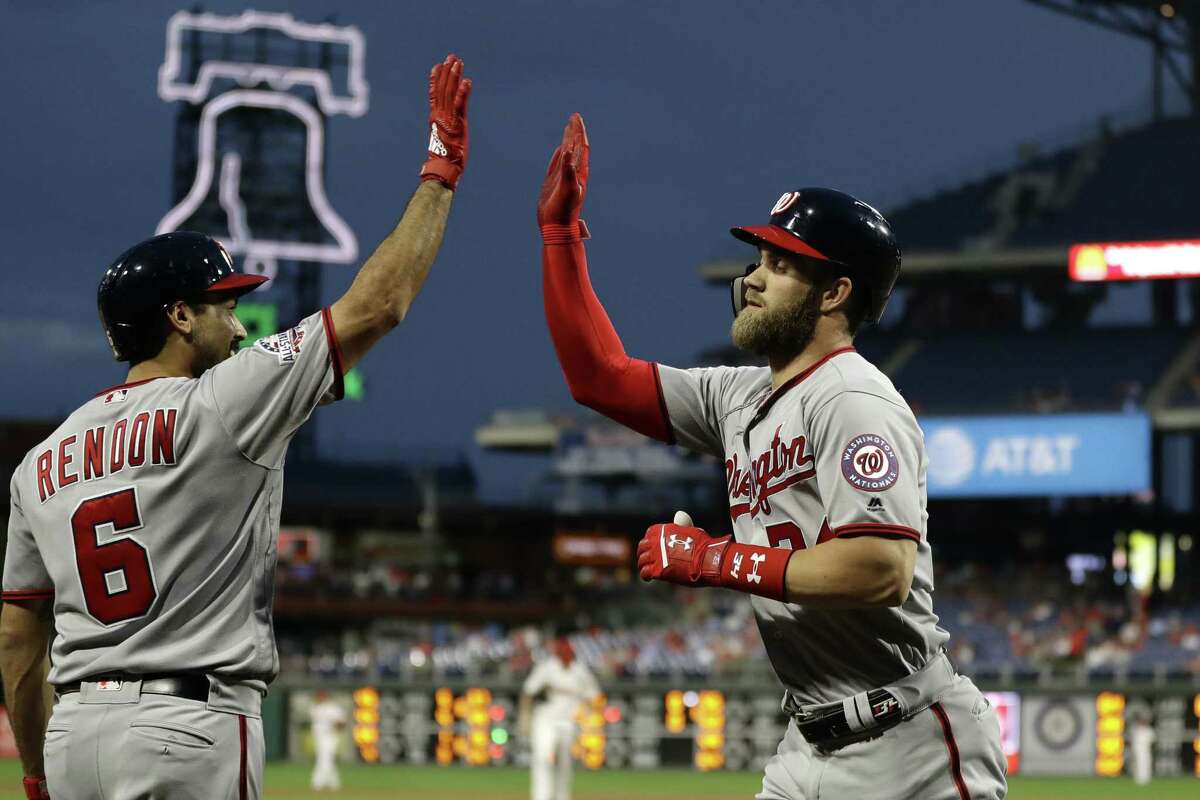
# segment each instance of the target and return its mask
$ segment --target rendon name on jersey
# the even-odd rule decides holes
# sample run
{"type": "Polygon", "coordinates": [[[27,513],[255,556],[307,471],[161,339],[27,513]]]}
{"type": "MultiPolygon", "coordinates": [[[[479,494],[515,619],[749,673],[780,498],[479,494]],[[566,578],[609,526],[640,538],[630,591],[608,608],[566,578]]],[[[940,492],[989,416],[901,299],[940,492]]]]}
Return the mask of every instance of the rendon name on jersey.
{"type": "Polygon", "coordinates": [[[13,474],[8,538],[3,577],[3,599],[53,598],[56,624],[49,681],[58,685],[108,673],[165,674],[200,670],[264,688],[279,667],[270,618],[285,452],[294,433],[318,404],[341,398],[343,376],[336,338],[326,309],[305,319],[295,328],[261,340],[195,378],[159,378],[106,390],[75,411],[46,441],[31,450],[13,474]]]}

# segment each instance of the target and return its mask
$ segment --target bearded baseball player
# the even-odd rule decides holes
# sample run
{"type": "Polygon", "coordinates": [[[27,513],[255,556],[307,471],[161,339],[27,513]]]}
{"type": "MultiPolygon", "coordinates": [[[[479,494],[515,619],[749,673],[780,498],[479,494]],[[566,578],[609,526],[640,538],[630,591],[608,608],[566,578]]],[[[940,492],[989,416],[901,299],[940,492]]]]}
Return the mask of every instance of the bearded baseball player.
{"type": "Polygon", "coordinates": [[[129,800],[147,798],[246,800],[260,797],[264,756],[260,700],[279,667],[272,626],[273,573],[288,441],[318,405],[341,398],[344,373],[405,317],[439,250],[456,185],[467,159],[467,102],[471,87],[458,57],[448,56],[430,75],[431,135],[420,182],[395,230],[378,246],[341,299],[290,329],[238,351],[246,332],[235,315],[236,299],[266,279],[236,272],[222,245],[202,234],[179,232],[156,236],[124,252],[106,272],[97,291],[100,315],[116,359],[130,363],[126,383],[97,393],[27,455],[13,475],[0,626],[0,661],[8,710],[24,769],[26,797],[62,800],[129,800]],[[47,727],[39,668],[52,635],[50,680],[58,697],[47,727]]]}
{"type": "Polygon", "coordinates": [[[862,800],[1003,798],[1007,791],[997,716],[971,680],[957,674],[943,649],[948,638],[932,608],[933,573],[926,533],[926,458],[921,431],[911,411],[887,377],[855,351],[852,338],[864,323],[878,322],[900,270],[900,252],[888,223],[873,207],[828,188],[788,191],[773,205],[767,225],[732,228],[733,236],[758,248],[758,258],[733,285],[733,341],[738,347],[765,357],[769,367],[678,369],[629,357],[589,283],[580,214],[587,186],[589,148],[581,117],[574,115],[549,165],[537,210],[543,241],[543,289],[549,329],[574,399],[647,436],[723,458],[733,535],[710,536],[681,511],[672,522],[650,526],[637,550],[640,576],[690,587],[721,586],[749,594],[770,660],[785,689],[784,709],[792,719],[775,755],[766,766],[760,798],[764,800],[862,800]]]}

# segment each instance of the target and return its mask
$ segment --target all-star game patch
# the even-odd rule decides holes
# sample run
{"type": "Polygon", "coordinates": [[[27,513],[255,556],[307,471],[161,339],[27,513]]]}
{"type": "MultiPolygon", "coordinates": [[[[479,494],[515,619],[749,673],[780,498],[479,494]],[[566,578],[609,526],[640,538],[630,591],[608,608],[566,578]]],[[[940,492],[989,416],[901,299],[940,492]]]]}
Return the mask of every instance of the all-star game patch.
{"type": "Polygon", "coordinates": [[[304,330],[298,326],[291,329],[260,339],[255,343],[255,347],[269,354],[275,355],[278,359],[280,365],[293,363],[301,351],[301,347],[305,334],[304,330]]]}
{"type": "Polygon", "coordinates": [[[874,434],[862,434],[852,439],[844,449],[841,458],[841,467],[843,475],[848,482],[857,489],[873,492],[879,492],[889,489],[897,482],[899,475],[899,462],[891,445],[883,438],[874,434]]]}

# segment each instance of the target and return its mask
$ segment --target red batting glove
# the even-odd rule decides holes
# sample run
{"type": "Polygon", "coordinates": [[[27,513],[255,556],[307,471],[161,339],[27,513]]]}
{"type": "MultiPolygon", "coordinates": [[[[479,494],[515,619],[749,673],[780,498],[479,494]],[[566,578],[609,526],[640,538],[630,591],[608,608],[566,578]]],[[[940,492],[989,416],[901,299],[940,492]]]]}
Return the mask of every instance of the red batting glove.
{"type": "Polygon", "coordinates": [[[47,789],[44,777],[23,777],[23,784],[25,795],[28,800],[50,800],[50,796],[47,789]]]}
{"type": "Polygon", "coordinates": [[[434,66],[431,71],[429,86],[430,113],[429,120],[431,128],[428,149],[428,160],[423,164],[420,174],[421,180],[437,180],[453,191],[465,167],[468,148],[467,103],[472,85],[470,80],[462,78],[463,61],[451,53],[441,64],[434,66]]]}
{"type": "Polygon", "coordinates": [[[639,576],[644,580],[662,580],[686,586],[720,586],[783,601],[786,593],[785,580],[787,564],[793,551],[789,549],[764,547],[737,543],[729,536],[714,538],[699,528],[670,524],[660,524],[649,527],[638,547],[639,576]]]}
{"type": "Polygon", "coordinates": [[[590,235],[585,224],[580,218],[589,176],[589,145],[582,116],[577,113],[571,116],[564,131],[562,142],[552,155],[538,201],[537,218],[544,244],[561,244],[581,241],[590,235]]]}

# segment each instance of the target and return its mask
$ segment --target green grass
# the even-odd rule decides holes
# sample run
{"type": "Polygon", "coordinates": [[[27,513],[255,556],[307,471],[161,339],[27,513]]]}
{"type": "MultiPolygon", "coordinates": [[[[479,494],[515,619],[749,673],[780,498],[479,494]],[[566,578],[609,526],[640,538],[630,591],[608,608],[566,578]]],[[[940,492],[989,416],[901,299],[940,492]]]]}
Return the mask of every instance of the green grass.
{"type": "MultiPolygon", "coordinates": [[[[411,800],[434,797],[444,800],[473,800],[480,797],[495,800],[528,800],[528,772],[513,768],[374,767],[357,765],[341,767],[343,786],[341,793],[319,793],[309,790],[309,765],[273,763],[267,767],[266,796],[277,798],[348,800],[411,800]]],[[[576,774],[573,796],[576,800],[618,800],[622,798],[752,798],[762,783],[757,772],[723,772],[701,773],[684,770],[604,770],[593,772],[579,769],[576,774]]],[[[1130,779],[1068,778],[1034,778],[1015,776],[1011,779],[1009,797],[1013,800],[1134,800],[1138,799],[1171,800],[1200,797],[1200,778],[1158,779],[1147,787],[1136,787],[1130,779]]],[[[15,761],[0,761],[0,800],[24,800],[20,788],[20,769],[15,761]]]]}

